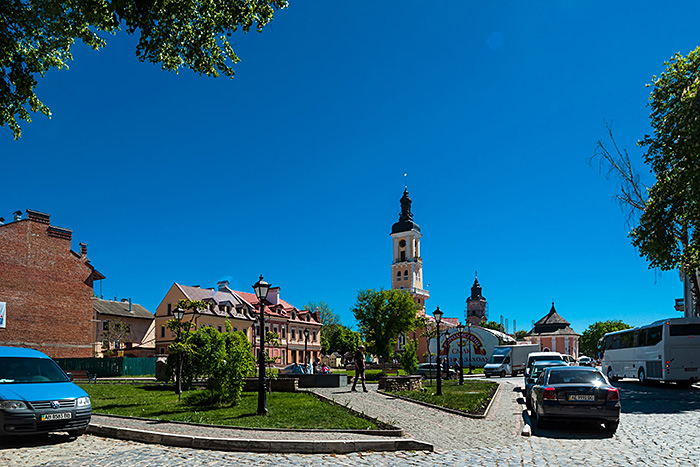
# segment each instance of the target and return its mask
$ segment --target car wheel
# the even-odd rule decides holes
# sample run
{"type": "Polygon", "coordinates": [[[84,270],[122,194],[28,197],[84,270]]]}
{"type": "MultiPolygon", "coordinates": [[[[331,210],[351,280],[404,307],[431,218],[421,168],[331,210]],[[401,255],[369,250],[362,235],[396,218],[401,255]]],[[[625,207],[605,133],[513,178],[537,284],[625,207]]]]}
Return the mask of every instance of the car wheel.
{"type": "Polygon", "coordinates": [[[642,385],[646,385],[648,383],[645,373],[644,368],[639,368],[638,375],[639,380],[642,385]]]}
{"type": "Polygon", "coordinates": [[[485,378],[490,378],[491,375],[487,373],[484,373],[485,378]]]}
{"type": "Polygon", "coordinates": [[[604,426],[605,426],[606,431],[611,432],[609,433],[614,433],[617,431],[619,424],[619,420],[615,421],[612,421],[606,422],[604,426]]]}
{"type": "Polygon", "coordinates": [[[501,370],[500,377],[503,378],[507,375],[506,374],[505,370],[501,370]]]}
{"type": "Polygon", "coordinates": [[[612,382],[617,382],[618,380],[619,379],[615,377],[612,370],[612,367],[608,367],[607,376],[609,381],[612,382]]]}
{"type": "Polygon", "coordinates": [[[88,428],[82,428],[84,429],[72,430],[68,431],[69,436],[74,437],[79,437],[86,433],[87,429],[88,428]]]}

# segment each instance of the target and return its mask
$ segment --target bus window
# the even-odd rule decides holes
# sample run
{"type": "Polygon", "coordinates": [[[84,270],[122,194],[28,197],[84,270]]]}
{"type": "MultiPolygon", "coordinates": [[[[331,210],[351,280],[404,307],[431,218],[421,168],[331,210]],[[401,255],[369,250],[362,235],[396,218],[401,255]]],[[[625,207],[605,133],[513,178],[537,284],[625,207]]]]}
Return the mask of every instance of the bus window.
{"type": "Polygon", "coordinates": [[[632,343],[632,347],[638,347],[640,346],[639,339],[639,331],[635,331],[633,334],[632,343]]]}
{"type": "Polygon", "coordinates": [[[652,346],[658,344],[662,339],[662,329],[661,325],[656,327],[648,328],[647,341],[647,345],[652,346]]]}
{"type": "Polygon", "coordinates": [[[700,335],[700,324],[681,324],[679,325],[671,325],[669,331],[670,336],[689,336],[700,335]]]}
{"type": "Polygon", "coordinates": [[[609,349],[619,349],[620,347],[620,337],[619,335],[615,335],[611,337],[609,349]]]}
{"type": "Polygon", "coordinates": [[[640,329],[639,332],[638,341],[638,345],[641,346],[646,346],[647,344],[647,329],[640,329]]]}
{"type": "Polygon", "coordinates": [[[619,341],[620,339],[620,348],[627,348],[631,346],[631,341],[632,333],[628,332],[627,332],[620,334],[619,341]]]}

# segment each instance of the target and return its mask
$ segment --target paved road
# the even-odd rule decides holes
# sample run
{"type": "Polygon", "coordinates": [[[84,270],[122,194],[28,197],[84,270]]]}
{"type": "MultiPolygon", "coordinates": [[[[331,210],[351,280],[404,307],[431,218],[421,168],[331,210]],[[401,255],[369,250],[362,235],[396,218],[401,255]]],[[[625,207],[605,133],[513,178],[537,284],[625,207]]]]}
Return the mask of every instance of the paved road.
{"type": "MultiPolygon", "coordinates": [[[[634,382],[617,383],[621,392],[623,411],[620,428],[612,437],[595,424],[550,424],[546,430],[536,430],[530,439],[514,435],[515,427],[524,423],[522,399],[516,389],[523,378],[495,379],[504,385],[492,419],[476,420],[445,414],[425,413],[415,405],[409,410],[402,410],[393,415],[409,424],[406,428],[412,437],[436,440],[436,452],[367,453],[346,455],[287,455],[230,453],[166,447],[85,436],[76,440],[55,434],[42,442],[18,444],[0,442],[0,465],[15,466],[91,466],[110,467],[171,465],[192,467],[207,466],[388,466],[448,466],[459,465],[512,466],[619,466],[700,466],[700,388],[682,389],[667,385],[643,387],[634,382]]],[[[337,398],[356,398],[350,403],[372,410],[389,410],[393,404],[378,394],[338,393],[337,398]]]]}

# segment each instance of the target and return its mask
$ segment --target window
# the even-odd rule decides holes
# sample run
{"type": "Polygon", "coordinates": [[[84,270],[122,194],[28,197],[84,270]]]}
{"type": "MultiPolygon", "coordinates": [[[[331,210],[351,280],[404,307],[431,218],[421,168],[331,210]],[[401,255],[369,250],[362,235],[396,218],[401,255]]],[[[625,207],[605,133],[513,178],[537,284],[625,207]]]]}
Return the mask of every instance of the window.
{"type": "Polygon", "coordinates": [[[656,326],[658,327],[649,328],[647,338],[647,345],[652,346],[658,344],[662,339],[662,326],[656,326]]]}
{"type": "Polygon", "coordinates": [[[103,321],[103,328],[102,326],[103,331],[107,331],[109,328],[109,321],[103,321]]]}
{"type": "Polygon", "coordinates": [[[167,315],[171,315],[172,313],[172,304],[167,304],[167,315]]]}
{"type": "Polygon", "coordinates": [[[220,332],[222,332],[222,327],[220,324],[218,327],[218,332],[222,333],[220,332]]]}
{"type": "Polygon", "coordinates": [[[282,331],[281,335],[282,333],[282,338],[286,338],[286,329],[284,327],[280,330],[282,331]]]}
{"type": "Polygon", "coordinates": [[[234,327],[233,330],[234,332],[238,331],[237,327],[234,327]]]}
{"type": "Polygon", "coordinates": [[[620,334],[620,348],[626,348],[631,347],[632,339],[632,333],[628,332],[620,334]]]}
{"type": "Polygon", "coordinates": [[[399,281],[401,281],[401,272],[399,271],[397,271],[397,276],[396,280],[399,281]]]}
{"type": "Polygon", "coordinates": [[[293,341],[296,337],[295,335],[295,331],[293,328],[291,331],[291,337],[293,341]]]}
{"type": "Polygon", "coordinates": [[[404,262],[405,260],[406,262],[406,253],[405,251],[401,251],[400,254],[400,261],[404,262]]]}
{"type": "Polygon", "coordinates": [[[165,354],[165,347],[160,347],[159,350],[159,354],[165,354]]]}
{"type": "Polygon", "coordinates": [[[161,327],[160,337],[163,338],[165,337],[165,332],[166,328],[164,325],[162,326],[161,327]]]}
{"type": "Polygon", "coordinates": [[[406,269],[404,272],[404,279],[408,279],[408,272],[406,269]]]}
{"type": "Polygon", "coordinates": [[[669,332],[670,336],[685,336],[700,335],[700,324],[688,323],[690,324],[670,325],[669,332]]]}
{"type": "Polygon", "coordinates": [[[317,332],[315,330],[313,333],[313,341],[316,341],[317,336],[317,332]]]}

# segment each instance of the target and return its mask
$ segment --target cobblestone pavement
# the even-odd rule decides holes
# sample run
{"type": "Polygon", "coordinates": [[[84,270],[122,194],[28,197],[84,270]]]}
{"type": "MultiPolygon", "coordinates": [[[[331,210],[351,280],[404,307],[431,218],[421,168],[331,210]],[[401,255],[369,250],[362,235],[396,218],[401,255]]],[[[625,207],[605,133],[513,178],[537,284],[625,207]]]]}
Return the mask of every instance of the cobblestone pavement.
{"type": "MultiPolygon", "coordinates": [[[[62,435],[52,435],[42,440],[16,442],[0,441],[0,465],[11,467],[28,466],[156,466],[161,465],[194,467],[205,466],[392,466],[567,466],[700,466],[700,460],[700,388],[682,389],[667,385],[644,387],[635,382],[618,383],[622,395],[623,412],[618,432],[611,436],[594,424],[550,424],[546,430],[535,430],[531,438],[516,436],[513,429],[523,423],[523,404],[515,385],[523,379],[498,380],[503,385],[499,400],[487,420],[481,420],[423,412],[421,406],[400,409],[390,421],[404,420],[410,426],[403,426],[413,438],[428,441],[420,436],[430,436],[438,440],[436,452],[359,453],[347,455],[255,454],[206,451],[150,445],[86,436],[74,440],[62,435]],[[420,417],[425,417],[424,423],[420,424],[420,417]]],[[[381,410],[388,412],[395,403],[377,394],[354,393],[345,395],[341,393],[334,395],[338,398],[356,397],[350,404],[366,408],[368,414],[381,410]]]]}

